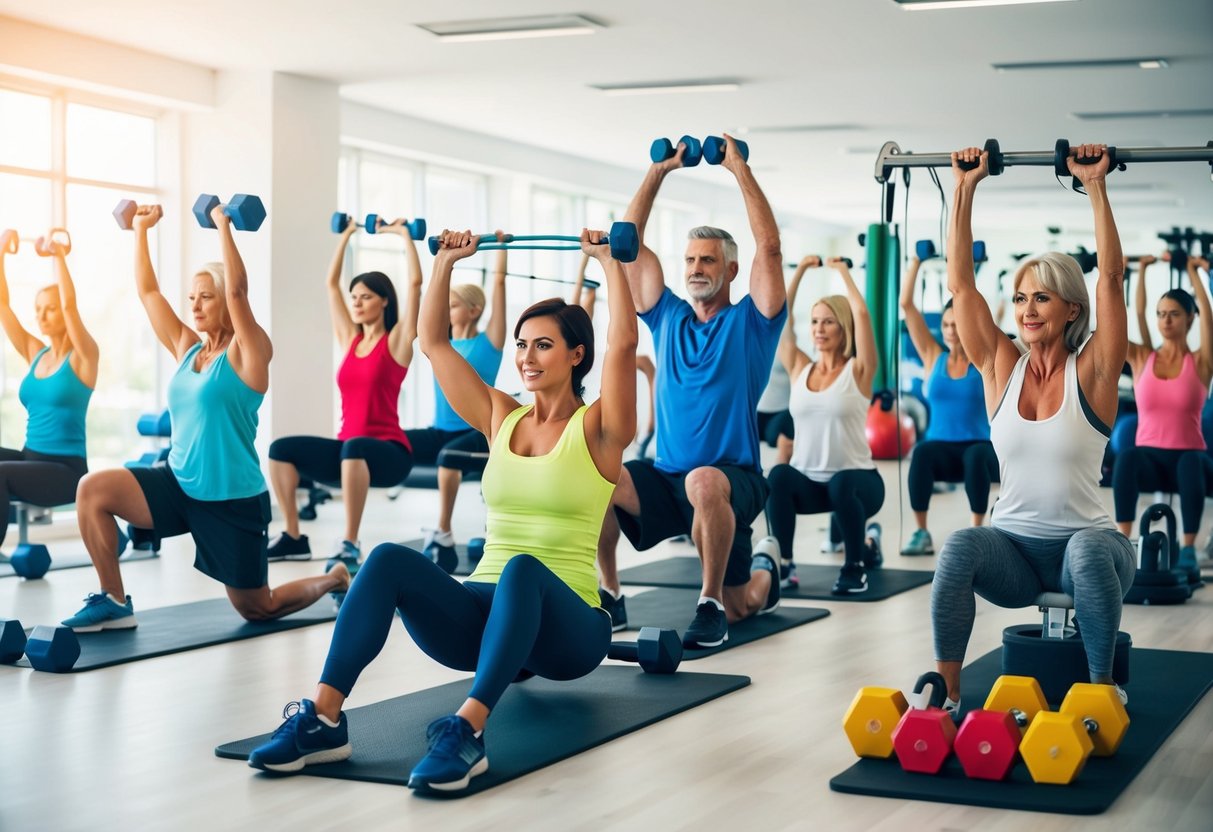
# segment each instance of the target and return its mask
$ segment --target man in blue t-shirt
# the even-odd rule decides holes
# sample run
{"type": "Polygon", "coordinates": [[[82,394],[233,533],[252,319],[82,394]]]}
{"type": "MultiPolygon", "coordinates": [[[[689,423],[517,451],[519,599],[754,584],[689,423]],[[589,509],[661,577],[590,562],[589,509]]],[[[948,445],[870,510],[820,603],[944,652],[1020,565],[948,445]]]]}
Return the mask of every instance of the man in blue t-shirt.
{"type": "Polygon", "coordinates": [[[626,464],[605,519],[597,556],[604,586],[599,594],[616,630],[627,625],[616,567],[616,548],[621,530],[640,551],[674,536],[690,533],[702,562],[703,584],[694,620],[684,634],[684,646],[693,649],[716,646],[728,639],[728,622],[775,610],[779,602],[778,564],[764,554],[751,558],[751,524],[763,508],[768,490],[760,468],[756,405],[766,385],[786,315],[786,299],[778,228],[769,204],[732,138],[726,136],[724,167],[735,176],[743,196],[757,251],[750,274],[750,294],[732,304],[729,289],[739,270],[736,241],[725,231],[705,226],[690,230],[685,258],[685,283],[690,301],[680,299],[666,287],[660,260],[642,241],[653,203],[666,174],[682,166],[683,144],[672,158],[652,165],[623,218],[636,224],[642,243],[638,258],[624,266],[638,314],[652,332],[656,356],[657,455],[655,461],[637,460],[626,464]]]}

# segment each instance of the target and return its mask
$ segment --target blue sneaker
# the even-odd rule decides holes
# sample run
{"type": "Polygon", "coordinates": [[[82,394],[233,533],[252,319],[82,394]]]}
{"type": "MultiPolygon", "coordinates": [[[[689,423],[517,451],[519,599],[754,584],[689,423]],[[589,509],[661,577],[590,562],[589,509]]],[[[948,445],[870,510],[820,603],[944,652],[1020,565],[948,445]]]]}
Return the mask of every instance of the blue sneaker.
{"type": "Polygon", "coordinates": [[[126,597],[125,604],[118,604],[106,591],[99,593],[90,593],[85,599],[85,605],[78,613],[62,621],[62,625],[70,628],[77,633],[99,632],[108,629],[127,629],[137,627],[130,596],[126,597]]]}
{"type": "Polygon", "coordinates": [[[429,743],[429,752],[410,773],[408,787],[421,792],[437,791],[446,792],[462,790],[469,785],[471,778],[487,771],[488,764],[483,736],[477,737],[469,723],[457,714],[437,719],[428,726],[426,735],[429,743]]]}
{"type": "Polygon", "coordinates": [[[361,551],[358,542],[353,542],[342,539],[340,549],[326,560],[325,573],[329,572],[338,563],[344,563],[349,571],[352,579],[357,573],[361,560],[361,551]]]}
{"type": "Polygon", "coordinates": [[[311,700],[304,699],[299,702],[290,702],[283,710],[284,723],[274,732],[270,741],[253,750],[248,759],[248,765],[258,769],[277,772],[297,772],[307,765],[343,761],[352,755],[352,747],[348,740],[348,727],[346,714],[342,711],[338,726],[332,727],[321,721],[311,700]]]}

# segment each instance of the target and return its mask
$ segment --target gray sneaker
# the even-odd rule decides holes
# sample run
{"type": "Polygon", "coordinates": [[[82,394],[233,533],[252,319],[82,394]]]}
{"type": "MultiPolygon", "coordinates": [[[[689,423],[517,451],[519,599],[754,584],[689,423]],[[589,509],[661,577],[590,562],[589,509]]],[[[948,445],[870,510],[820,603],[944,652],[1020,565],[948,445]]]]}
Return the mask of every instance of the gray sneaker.
{"type": "Polygon", "coordinates": [[[908,544],[901,550],[901,554],[907,556],[912,556],[929,555],[934,554],[933,542],[929,531],[920,528],[915,530],[908,544]]]}

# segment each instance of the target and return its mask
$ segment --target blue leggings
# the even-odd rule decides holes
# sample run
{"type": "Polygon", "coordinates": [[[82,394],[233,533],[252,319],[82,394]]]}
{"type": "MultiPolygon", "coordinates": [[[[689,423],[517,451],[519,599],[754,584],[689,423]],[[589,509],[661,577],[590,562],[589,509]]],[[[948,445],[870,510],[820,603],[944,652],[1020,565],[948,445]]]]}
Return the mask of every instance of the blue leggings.
{"type": "Polygon", "coordinates": [[[339,612],[331,645],[320,681],[348,696],[361,672],[382,650],[397,610],[410,636],[427,655],[449,668],[477,673],[469,695],[491,710],[521,669],[554,680],[572,680],[592,672],[605,657],[611,641],[611,619],[601,608],[591,607],[538,559],[525,553],[514,556],[506,565],[497,584],[456,581],[420,552],[394,544],[377,545],[359,571],[339,612]]]}

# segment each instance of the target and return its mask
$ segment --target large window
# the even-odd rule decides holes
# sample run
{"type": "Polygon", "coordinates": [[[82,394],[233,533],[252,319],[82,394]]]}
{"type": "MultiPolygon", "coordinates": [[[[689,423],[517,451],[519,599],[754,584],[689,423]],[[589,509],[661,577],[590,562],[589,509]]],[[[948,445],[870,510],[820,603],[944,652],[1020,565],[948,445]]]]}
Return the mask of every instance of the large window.
{"type": "MultiPolygon", "coordinates": [[[[156,114],[126,112],[58,93],[0,86],[0,201],[0,228],[14,228],[24,237],[35,238],[51,227],[66,227],[72,234],[73,249],[67,263],[76,287],[80,314],[100,348],[100,369],[87,423],[90,468],[116,465],[142,451],[135,427],[139,413],[153,409],[157,402],[156,346],[149,326],[144,323],[130,270],[131,238],[119,230],[109,215],[121,197],[149,201],[156,199],[156,114]]],[[[39,289],[54,282],[53,263],[35,255],[32,244],[23,242],[19,253],[5,260],[12,307],[25,329],[42,339],[33,316],[34,297],[39,289]]],[[[0,444],[20,448],[25,434],[26,413],[18,401],[17,390],[29,367],[7,343],[0,364],[0,444]]]]}

